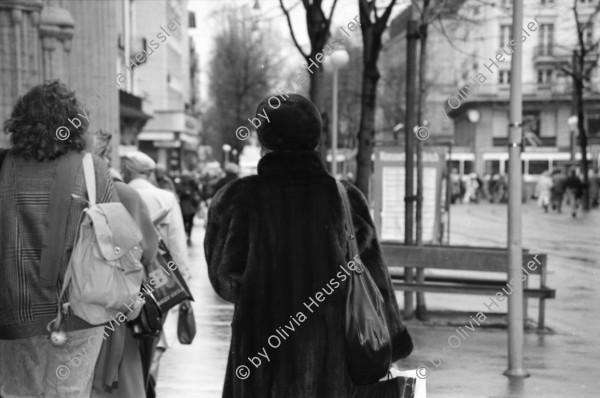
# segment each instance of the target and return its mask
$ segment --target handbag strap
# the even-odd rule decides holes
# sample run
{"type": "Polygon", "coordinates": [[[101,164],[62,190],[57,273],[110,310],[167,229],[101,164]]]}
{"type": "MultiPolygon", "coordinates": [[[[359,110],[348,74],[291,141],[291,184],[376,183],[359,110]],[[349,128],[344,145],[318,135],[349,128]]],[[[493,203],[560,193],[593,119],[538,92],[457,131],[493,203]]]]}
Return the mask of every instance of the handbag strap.
{"type": "Polygon", "coordinates": [[[88,195],[88,200],[92,206],[93,205],[96,204],[96,185],[94,168],[92,155],[89,152],[84,155],[83,160],[83,168],[86,186],[87,191],[88,195]]]}
{"type": "Polygon", "coordinates": [[[360,254],[357,243],[355,233],[355,229],[352,218],[351,206],[346,190],[344,186],[340,181],[336,180],[336,184],[340,195],[342,200],[342,205],[344,210],[345,228],[347,239],[347,246],[349,253],[350,260],[351,259],[360,254]]]}

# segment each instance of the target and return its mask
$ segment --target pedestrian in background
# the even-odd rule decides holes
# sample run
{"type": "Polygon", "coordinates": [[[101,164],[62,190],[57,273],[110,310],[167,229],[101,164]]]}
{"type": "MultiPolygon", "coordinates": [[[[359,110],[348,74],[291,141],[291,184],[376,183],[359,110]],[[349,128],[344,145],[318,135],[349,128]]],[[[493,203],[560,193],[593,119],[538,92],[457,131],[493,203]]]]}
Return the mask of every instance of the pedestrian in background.
{"type": "Polygon", "coordinates": [[[545,213],[547,213],[550,205],[551,197],[551,190],[553,186],[553,182],[550,176],[548,171],[544,171],[539,177],[538,181],[536,185],[535,192],[538,201],[538,205],[543,208],[545,213]]]}
{"type": "MultiPolygon", "coordinates": [[[[174,193],[158,188],[150,182],[157,164],[147,155],[138,151],[127,153],[122,159],[122,173],[124,181],[139,193],[149,210],[153,222],[158,225],[158,231],[161,238],[165,242],[184,277],[189,281],[190,275],[187,265],[188,261],[188,252],[182,214],[176,197],[174,193]]],[[[163,330],[158,341],[150,373],[149,396],[154,396],[155,386],[158,376],[158,370],[160,359],[165,351],[174,341],[176,336],[179,306],[174,306],[164,317],[163,330]]]]}
{"type": "Polygon", "coordinates": [[[171,192],[176,193],[176,187],[174,182],[168,175],[167,171],[165,167],[161,165],[157,165],[155,169],[155,178],[157,186],[161,189],[163,189],[171,192]]]}
{"type": "Polygon", "coordinates": [[[552,175],[553,185],[551,191],[551,199],[553,211],[555,208],[559,214],[562,210],[562,205],[564,198],[566,177],[561,168],[553,171],[552,175]]]}
{"type": "MultiPolygon", "coordinates": [[[[9,119],[5,122],[4,131],[10,135],[11,148],[2,154],[3,160],[0,173],[0,304],[0,397],[17,397],[78,398],[90,396],[95,365],[100,351],[100,344],[89,344],[90,338],[102,339],[105,326],[91,326],[68,311],[61,324],[67,336],[65,345],[56,348],[50,343],[47,326],[54,320],[65,271],[71,256],[82,211],[87,207],[87,190],[81,165],[86,145],[88,122],[82,115],[87,114],[73,92],[60,82],[55,81],[35,86],[18,100],[9,119]],[[74,366],[70,360],[84,351],[87,359],[74,366]],[[78,127],[69,122],[79,119],[78,127]],[[70,372],[64,377],[65,368],[70,372]]],[[[93,156],[96,184],[96,203],[118,202],[118,195],[110,178],[108,167],[97,156],[93,156]]]]}
{"type": "Polygon", "coordinates": [[[575,170],[571,170],[570,174],[565,183],[565,188],[567,192],[569,202],[572,207],[572,217],[576,218],[581,199],[583,196],[583,190],[584,186],[581,180],[577,175],[575,170]]]}
{"type": "MultiPolygon", "coordinates": [[[[208,213],[208,225],[205,237],[205,251],[210,280],[216,292],[224,299],[235,304],[232,326],[232,335],[223,394],[223,398],[349,398],[354,390],[346,366],[344,317],[346,282],[340,279],[340,264],[346,264],[345,256],[347,240],[342,202],[335,180],[327,172],[316,149],[320,140],[322,126],[319,112],[312,103],[300,95],[290,94],[278,109],[271,108],[265,98],[258,106],[257,115],[267,111],[271,122],[258,127],[258,136],[264,154],[258,164],[258,174],[233,181],[222,187],[215,196],[208,213]],[[276,330],[283,330],[290,336],[278,346],[272,335],[277,335],[276,330]],[[321,303],[313,298],[318,291],[325,297],[321,303]]],[[[383,295],[395,361],[409,355],[413,347],[411,337],[402,323],[394,291],[365,196],[351,184],[343,182],[349,198],[361,259],[383,295]]]]}
{"type": "Polygon", "coordinates": [[[199,183],[190,172],[184,172],[178,180],[176,187],[176,192],[178,196],[181,209],[188,246],[191,245],[191,235],[193,228],[195,216],[199,208],[201,200],[201,192],[199,188],[199,183]]]}

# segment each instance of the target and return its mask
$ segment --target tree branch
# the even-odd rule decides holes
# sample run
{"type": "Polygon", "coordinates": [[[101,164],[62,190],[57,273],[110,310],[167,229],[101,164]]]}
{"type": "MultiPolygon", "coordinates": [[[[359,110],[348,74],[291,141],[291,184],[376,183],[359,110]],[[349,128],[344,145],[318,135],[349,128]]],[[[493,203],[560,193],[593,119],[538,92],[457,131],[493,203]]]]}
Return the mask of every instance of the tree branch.
{"type": "Polygon", "coordinates": [[[333,14],[338,0],[334,0],[329,16],[329,18],[326,18],[326,31],[328,32],[330,28],[331,23],[333,14]]]}
{"type": "MultiPolygon", "coordinates": [[[[283,0],[279,0],[280,4],[281,7],[286,17],[287,22],[291,35],[293,41],[296,47],[305,59],[308,59],[309,55],[306,54],[298,42],[294,33],[294,32],[289,12],[285,7],[283,3],[283,0]]],[[[303,0],[303,2],[306,8],[306,6],[308,2],[308,0],[303,0]]]]}
{"type": "Polygon", "coordinates": [[[392,0],[385,10],[381,17],[378,18],[376,14],[375,15],[375,29],[377,34],[381,35],[386,28],[387,26],[387,22],[391,14],[393,8],[397,0],[392,0]]]}

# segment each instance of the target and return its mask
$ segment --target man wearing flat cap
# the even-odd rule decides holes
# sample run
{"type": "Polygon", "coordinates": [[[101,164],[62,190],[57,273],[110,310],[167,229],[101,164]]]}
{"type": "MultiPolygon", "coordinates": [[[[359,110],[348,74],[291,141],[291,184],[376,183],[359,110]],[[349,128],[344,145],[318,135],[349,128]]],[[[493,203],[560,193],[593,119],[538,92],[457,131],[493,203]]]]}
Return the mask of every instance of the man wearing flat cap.
{"type": "MultiPolygon", "coordinates": [[[[322,128],[320,113],[312,103],[301,95],[290,94],[277,103],[270,96],[259,103],[256,114],[269,116],[257,131],[263,155],[258,165],[258,174],[233,181],[221,188],[214,197],[209,210],[204,246],[210,280],[215,290],[222,298],[235,304],[231,342],[223,392],[223,398],[346,398],[352,396],[354,389],[346,367],[344,308],[347,278],[339,266],[346,263],[347,236],[345,232],[342,201],[334,178],[328,174],[317,150],[322,128]]],[[[412,340],[401,320],[397,302],[366,199],[358,189],[350,184],[344,184],[350,203],[361,258],[383,296],[392,344],[392,357],[394,361],[407,356],[412,350],[412,340]]]]}
{"type": "MultiPolygon", "coordinates": [[[[150,182],[156,166],[154,160],[142,152],[136,151],[126,154],[122,159],[121,164],[123,179],[127,183],[139,193],[149,210],[152,220],[157,227],[160,234],[170,251],[185,279],[189,279],[190,275],[187,265],[188,261],[188,252],[183,219],[178,201],[174,193],[158,188],[150,182]]],[[[173,342],[176,336],[179,305],[169,311],[161,335],[154,358],[151,372],[155,382],[157,379],[158,363],[163,353],[173,342]]]]}

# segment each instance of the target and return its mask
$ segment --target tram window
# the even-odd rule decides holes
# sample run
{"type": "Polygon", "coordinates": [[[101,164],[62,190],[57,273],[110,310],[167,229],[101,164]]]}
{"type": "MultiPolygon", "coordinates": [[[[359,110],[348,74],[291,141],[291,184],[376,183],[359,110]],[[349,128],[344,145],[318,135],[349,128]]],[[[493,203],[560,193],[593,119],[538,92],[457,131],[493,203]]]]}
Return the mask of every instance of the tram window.
{"type": "Polygon", "coordinates": [[[495,174],[499,174],[500,170],[500,161],[498,160],[488,160],[486,161],[485,162],[485,166],[486,174],[490,174],[493,175],[495,174]]]}
{"type": "Polygon", "coordinates": [[[460,173],[460,161],[458,160],[451,160],[450,164],[450,168],[451,170],[456,169],[457,173],[460,173]]]}
{"type": "Polygon", "coordinates": [[[464,163],[464,170],[463,174],[466,175],[467,175],[473,172],[473,161],[467,160],[465,160],[464,163]]]}
{"type": "Polygon", "coordinates": [[[549,169],[549,165],[547,160],[529,160],[529,174],[532,175],[539,175],[548,170],[549,169]]]}

